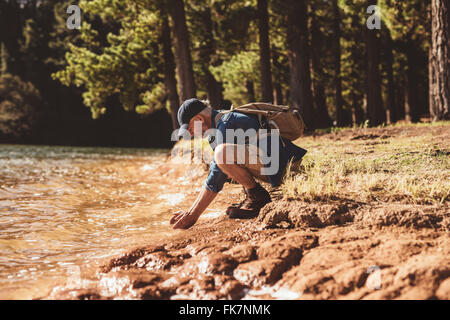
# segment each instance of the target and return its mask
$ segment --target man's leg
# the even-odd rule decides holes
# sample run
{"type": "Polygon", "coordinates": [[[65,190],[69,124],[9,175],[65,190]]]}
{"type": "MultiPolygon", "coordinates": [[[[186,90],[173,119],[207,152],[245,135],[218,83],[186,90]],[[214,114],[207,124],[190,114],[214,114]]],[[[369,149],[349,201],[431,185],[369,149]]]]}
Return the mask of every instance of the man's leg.
{"type": "MultiPolygon", "coordinates": [[[[214,159],[216,163],[223,172],[229,177],[236,181],[242,185],[247,189],[252,189],[256,186],[256,182],[254,178],[248,169],[242,164],[238,164],[238,151],[239,147],[234,144],[223,144],[216,147],[214,154],[214,159]]],[[[243,152],[246,149],[242,148],[243,152]]]]}
{"type": "Polygon", "coordinates": [[[232,218],[251,218],[256,217],[263,206],[271,201],[269,193],[259,184],[254,180],[254,175],[260,176],[260,170],[263,166],[255,153],[252,154],[247,147],[230,144],[223,144],[216,148],[214,156],[215,161],[219,167],[223,172],[243,186],[247,197],[239,206],[230,206],[227,210],[227,214],[232,218]]]}

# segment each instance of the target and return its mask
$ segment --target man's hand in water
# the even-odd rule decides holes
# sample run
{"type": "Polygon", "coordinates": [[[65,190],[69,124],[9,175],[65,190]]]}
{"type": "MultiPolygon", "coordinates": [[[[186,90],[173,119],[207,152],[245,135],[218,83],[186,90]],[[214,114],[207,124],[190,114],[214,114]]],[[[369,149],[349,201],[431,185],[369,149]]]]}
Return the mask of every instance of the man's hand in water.
{"type": "Polygon", "coordinates": [[[170,223],[174,229],[187,229],[196,223],[200,216],[213,200],[216,197],[217,193],[212,192],[205,188],[203,188],[191,208],[187,211],[180,211],[176,212],[172,218],[171,217],[170,223]]]}
{"type": "Polygon", "coordinates": [[[199,217],[199,215],[196,215],[191,212],[187,211],[177,211],[171,219],[170,222],[171,226],[172,224],[173,229],[187,229],[191,227],[191,226],[195,224],[199,217]]]}

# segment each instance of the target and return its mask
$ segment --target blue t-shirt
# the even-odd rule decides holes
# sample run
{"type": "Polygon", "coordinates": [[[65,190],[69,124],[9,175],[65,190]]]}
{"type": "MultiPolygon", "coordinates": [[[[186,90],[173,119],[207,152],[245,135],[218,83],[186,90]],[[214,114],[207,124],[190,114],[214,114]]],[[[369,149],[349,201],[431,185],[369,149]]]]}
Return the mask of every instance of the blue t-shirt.
{"type": "MultiPolygon", "coordinates": [[[[209,141],[213,150],[221,143],[236,143],[240,144],[248,142],[237,139],[233,141],[227,141],[227,129],[237,130],[238,129],[246,130],[253,129],[255,133],[261,128],[257,116],[244,114],[239,112],[230,112],[223,115],[215,124],[215,118],[220,111],[212,110],[212,122],[217,130],[223,136],[223,141],[219,141],[215,136],[210,136],[209,141]]],[[[280,137],[278,150],[279,154],[279,162],[278,169],[275,174],[267,175],[272,186],[276,186],[280,185],[287,165],[292,158],[294,162],[299,160],[305,155],[307,151],[295,145],[289,140],[280,137]]],[[[213,159],[210,164],[210,168],[208,176],[204,184],[204,188],[216,193],[221,191],[227,179],[227,175],[223,173],[213,159]]],[[[271,138],[267,137],[259,140],[265,139],[265,151],[269,157],[272,155],[271,138]]],[[[266,163],[265,168],[270,167],[274,163],[266,163]]]]}

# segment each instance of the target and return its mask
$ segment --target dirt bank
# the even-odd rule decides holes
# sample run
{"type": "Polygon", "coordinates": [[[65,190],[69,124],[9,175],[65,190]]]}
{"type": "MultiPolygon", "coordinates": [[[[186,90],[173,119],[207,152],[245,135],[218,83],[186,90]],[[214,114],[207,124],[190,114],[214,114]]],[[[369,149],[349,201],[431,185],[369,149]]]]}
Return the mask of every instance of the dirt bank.
{"type": "MultiPolygon", "coordinates": [[[[450,209],[448,198],[439,203],[411,203],[407,201],[389,202],[369,198],[365,201],[356,198],[332,197],[325,201],[288,197],[273,193],[274,202],[268,204],[255,220],[230,220],[224,215],[211,219],[202,218],[194,227],[169,238],[127,251],[123,255],[107,261],[98,269],[96,280],[84,281],[55,288],[48,299],[249,299],[253,298],[280,299],[450,299],[450,209]]],[[[370,139],[384,135],[388,137],[411,134],[409,127],[403,130],[396,127],[391,130],[386,128],[326,135],[320,139],[355,141],[370,139]]],[[[227,194],[235,198],[240,189],[235,185],[228,185],[218,200],[223,209],[229,202],[227,194]]],[[[449,137],[447,127],[436,133],[449,137]]]]}

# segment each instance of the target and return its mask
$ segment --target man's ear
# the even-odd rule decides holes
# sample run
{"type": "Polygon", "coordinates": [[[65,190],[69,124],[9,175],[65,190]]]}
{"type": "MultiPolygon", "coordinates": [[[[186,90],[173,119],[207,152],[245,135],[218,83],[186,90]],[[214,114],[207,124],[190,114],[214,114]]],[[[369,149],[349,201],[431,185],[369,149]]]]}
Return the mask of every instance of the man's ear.
{"type": "Polygon", "coordinates": [[[211,116],[208,114],[206,114],[202,112],[203,113],[198,114],[202,117],[203,123],[204,123],[208,126],[211,126],[211,116]]]}

